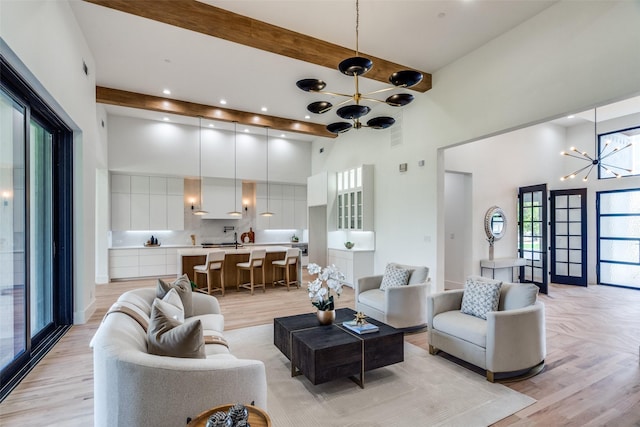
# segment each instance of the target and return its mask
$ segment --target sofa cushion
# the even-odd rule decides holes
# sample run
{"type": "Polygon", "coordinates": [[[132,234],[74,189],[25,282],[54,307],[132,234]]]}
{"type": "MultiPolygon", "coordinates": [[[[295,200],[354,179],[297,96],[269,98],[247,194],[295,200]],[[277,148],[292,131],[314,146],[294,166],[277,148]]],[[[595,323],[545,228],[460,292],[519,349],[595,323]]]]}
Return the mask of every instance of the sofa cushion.
{"type": "Polygon", "coordinates": [[[192,292],[191,282],[186,274],[184,274],[173,282],[168,283],[159,278],[156,291],[156,297],[160,298],[162,299],[170,289],[175,288],[181,299],[184,307],[185,317],[190,317],[193,315],[192,292]]]}
{"type": "Polygon", "coordinates": [[[162,299],[155,298],[153,305],[159,305],[163,312],[173,319],[178,321],[180,323],[184,323],[185,320],[184,309],[182,302],[176,290],[172,289],[165,295],[166,296],[162,299]]]}
{"type": "Polygon", "coordinates": [[[200,321],[191,322],[182,324],[168,316],[159,305],[153,304],[151,311],[151,316],[147,338],[148,340],[148,353],[163,356],[167,356],[185,358],[206,358],[203,330],[202,325],[200,321]]]}
{"type": "Polygon", "coordinates": [[[204,314],[190,317],[185,319],[185,322],[188,322],[200,320],[202,324],[203,330],[212,330],[220,332],[224,332],[224,316],[221,314],[204,314]]]}
{"type": "Polygon", "coordinates": [[[494,280],[476,277],[470,277],[466,280],[461,307],[461,312],[467,314],[481,318],[486,320],[486,313],[490,311],[496,311],[498,308],[500,293],[501,282],[494,280]]]}
{"type": "Polygon", "coordinates": [[[536,285],[529,283],[503,283],[500,292],[500,299],[498,309],[499,311],[523,308],[535,304],[539,290],[539,289],[536,285]]]}
{"type": "Polygon", "coordinates": [[[358,302],[371,307],[382,312],[385,312],[385,292],[380,289],[373,289],[360,293],[358,296],[358,302]]]}
{"type": "Polygon", "coordinates": [[[402,268],[394,264],[387,264],[382,280],[380,287],[383,290],[387,288],[394,287],[398,287],[407,285],[409,278],[411,274],[411,270],[402,268]]]}
{"type": "Polygon", "coordinates": [[[486,349],[486,344],[487,322],[477,317],[465,314],[458,310],[443,312],[433,317],[433,329],[461,339],[479,346],[486,349]]]}
{"type": "Polygon", "coordinates": [[[426,282],[428,278],[429,271],[429,267],[419,266],[415,266],[399,264],[395,263],[396,267],[405,269],[410,270],[410,274],[409,279],[407,284],[411,285],[412,284],[418,284],[426,282]]]}

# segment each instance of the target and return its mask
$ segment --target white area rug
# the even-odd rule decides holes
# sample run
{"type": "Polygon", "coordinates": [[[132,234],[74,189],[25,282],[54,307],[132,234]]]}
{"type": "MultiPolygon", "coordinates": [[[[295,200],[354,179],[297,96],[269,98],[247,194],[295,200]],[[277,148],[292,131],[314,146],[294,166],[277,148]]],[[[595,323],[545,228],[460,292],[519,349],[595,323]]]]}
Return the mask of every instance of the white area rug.
{"type": "Polygon", "coordinates": [[[440,357],[429,355],[427,351],[405,342],[405,362],[366,372],[364,390],[347,378],[315,386],[303,376],[291,377],[289,360],[273,345],[273,325],[263,325],[224,332],[232,352],[238,357],[262,360],[266,365],[268,388],[268,412],[275,427],[331,427],[360,427],[459,426],[463,427],[486,426],[510,415],[534,403],[534,399],[498,384],[488,382],[484,377],[461,367],[440,357]]]}

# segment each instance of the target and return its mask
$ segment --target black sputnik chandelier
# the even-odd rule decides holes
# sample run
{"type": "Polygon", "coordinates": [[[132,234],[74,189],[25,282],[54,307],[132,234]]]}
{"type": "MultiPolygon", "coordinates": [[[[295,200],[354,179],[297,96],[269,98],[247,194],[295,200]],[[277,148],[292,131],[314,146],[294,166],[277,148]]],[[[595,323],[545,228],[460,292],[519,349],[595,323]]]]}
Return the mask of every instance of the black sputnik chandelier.
{"type": "Polygon", "coordinates": [[[581,152],[574,147],[571,147],[569,152],[563,151],[559,154],[566,156],[586,161],[587,164],[573,172],[560,178],[561,181],[575,178],[577,174],[587,170],[586,174],[582,180],[587,183],[591,171],[595,168],[600,168],[610,175],[621,178],[622,174],[612,169],[617,169],[631,174],[633,171],[604,161],[609,157],[633,145],[631,142],[621,147],[609,148],[610,141],[606,141],[599,151],[599,137],[597,129],[597,108],[594,108],[594,132],[595,148],[593,157],[585,151],[581,152]]]}
{"type": "Polygon", "coordinates": [[[395,107],[402,107],[413,101],[413,95],[405,93],[393,94],[383,101],[372,97],[372,95],[400,88],[407,88],[417,85],[423,79],[423,75],[419,72],[411,70],[403,70],[393,73],[389,78],[389,82],[394,86],[361,95],[359,88],[359,77],[368,72],[373,66],[373,62],[369,59],[359,55],[358,37],[359,27],[359,0],[356,0],[356,43],[355,56],[343,60],[338,66],[339,71],[345,75],[354,77],[355,87],[355,92],[351,94],[336,93],[322,90],[327,86],[324,81],[317,79],[303,79],[296,82],[297,87],[307,92],[338,96],[348,98],[335,106],[328,101],[317,101],[308,105],[306,109],[315,114],[323,114],[336,107],[336,114],[341,118],[352,122],[341,121],[332,123],[326,126],[328,131],[335,134],[344,133],[352,128],[359,129],[363,127],[369,127],[375,129],[385,129],[395,124],[395,119],[387,116],[373,117],[364,124],[360,121],[362,117],[368,114],[371,110],[369,106],[360,104],[362,100],[386,104],[395,107]]]}

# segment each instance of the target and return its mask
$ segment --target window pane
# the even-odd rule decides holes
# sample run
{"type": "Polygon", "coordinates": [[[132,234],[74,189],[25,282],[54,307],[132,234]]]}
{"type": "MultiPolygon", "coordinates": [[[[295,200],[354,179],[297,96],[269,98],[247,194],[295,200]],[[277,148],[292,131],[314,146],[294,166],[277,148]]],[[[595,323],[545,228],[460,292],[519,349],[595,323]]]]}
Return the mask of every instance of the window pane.
{"type": "Polygon", "coordinates": [[[621,262],[627,262],[640,263],[640,242],[636,240],[612,240],[602,239],[600,243],[600,258],[603,260],[613,260],[621,262]]]}
{"type": "Polygon", "coordinates": [[[627,217],[624,216],[620,217],[600,217],[600,233],[601,237],[631,237],[640,238],[640,216],[634,217],[627,217]]]}
{"type": "Polygon", "coordinates": [[[635,265],[617,264],[613,264],[602,262],[600,266],[600,277],[602,283],[619,285],[620,286],[626,286],[640,289],[640,266],[635,265]]]}
{"type": "Polygon", "coordinates": [[[30,187],[30,276],[31,336],[35,335],[52,322],[52,244],[52,161],[51,157],[52,143],[52,135],[33,120],[30,127],[30,161],[29,165],[30,187]]]}
{"type": "Polygon", "coordinates": [[[0,334],[0,370],[4,368],[26,350],[25,294],[26,274],[25,250],[26,246],[25,227],[25,196],[24,109],[0,90],[0,157],[2,164],[0,171],[0,334]]]}

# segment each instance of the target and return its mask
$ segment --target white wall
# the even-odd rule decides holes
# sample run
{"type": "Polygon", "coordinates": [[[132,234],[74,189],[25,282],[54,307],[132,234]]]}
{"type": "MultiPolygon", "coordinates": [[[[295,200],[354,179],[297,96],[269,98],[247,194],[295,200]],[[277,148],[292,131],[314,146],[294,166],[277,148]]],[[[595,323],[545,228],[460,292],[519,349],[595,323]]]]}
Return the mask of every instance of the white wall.
{"type": "MultiPolygon", "coordinates": [[[[194,126],[109,115],[109,169],[116,172],[140,174],[157,174],[187,177],[198,177],[200,128],[194,126]]],[[[311,169],[311,144],[307,142],[281,138],[278,133],[269,133],[269,181],[287,183],[305,184],[311,169]]],[[[234,163],[228,159],[234,159],[234,132],[212,128],[202,128],[202,175],[208,177],[234,178],[234,163]]],[[[242,132],[244,127],[238,125],[237,142],[237,179],[260,181],[266,181],[266,133],[256,134],[242,132]]]]}
{"type": "Polygon", "coordinates": [[[472,202],[473,187],[472,189],[473,175],[469,173],[447,172],[445,176],[445,237],[446,241],[445,248],[445,289],[463,288],[466,277],[473,271],[472,262],[472,228],[474,217],[472,202]]]}
{"type": "MultiPolygon", "coordinates": [[[[586,184],[582,180],[583,174],[573,180],[560,181],[560,177],[586,165],[584,161],[571,159],[558,154],[572,146],[594,154],[594,124],[588,123],[566,129],[552,124],[537,125],[502,135],[445,150],[445,169],[469,173],[473,176],[472,219],[472,231],[469,246],[473,248],[471,255],[473,269],[471,274],[480,274],[479,261],[488,257],[488,247],[483,223],[486,210],[494,204],[503,208],[507,217],[507,231],[504,237],[495,243],[495,258],[517,256],[517,193],[519,187],[546,183],[549,191],[576,188],[587,188],[588,283],[596,284],[596,191],[636,188],[640,185],[640,177],[628,177],[621,179],[598,180],[595,168],[586,184]]],[[[640,113],[628,117],[598,123],[598,132],[603,133],[640,125],[640,113]]],[[[448,213],[444,227],[448,230],[455,217],[448,213]]],[[[447,188],[445,203],[451,201],[455,203],[457,197],[452,197],[447,188]]],[[[451,254],[450,241],[446,240],[446,256],[451,254]]],[[[458,281],[453,277],[447,275],[444,281],[458,281]]],[[[456,207],[450,207],[446,212],[455,211],[456,207]]],[[[457,208],[461,210],[466,207],[458,204],[457,208]]]]}
{"type": "Polygon", "coordinates": [[[417,95],[415,102],[403,109],[403,145],[390,147],[388,131],[361,130],[348,132],[333,141],[319,140],[313,143],[313,173],[324,170],[333,172],[362,163],[375,164],[376,272],[382,272],[386,261],[393,259],[429,265],[437,289],[444,288],[444,163],[440,148],[493,135],[557,117],[615,99],[620,99],[640,92],[640,18],[640,10],[635,2],[584,2],[562,1],[433,75],[433,90],[417,95]],[[402,174],[396,169],[401,162],[409,162],[409,172],[402,174]],[[426,163],[424,167],[417,167],[416,162],[422,158],[426,163]],[[323,154],[318,153],[319,147],[326,147],[323,154]]]}
{"type": "Polygon", "coordinates": [[[29,81],[74,131],[74,323],[84,323],[94,310],[95,276],[94,272],[95,196],[96,147],[99,141],[96,123],[95,88],[95,63],[68,3],[61,1],[34,1],[2,1],[0,17],[0,36],[22,64],[12,64],[26,69],[22,70],[29,81]],[[88,77],[83,72],[83,60],[90,70],[88,77]]]}

